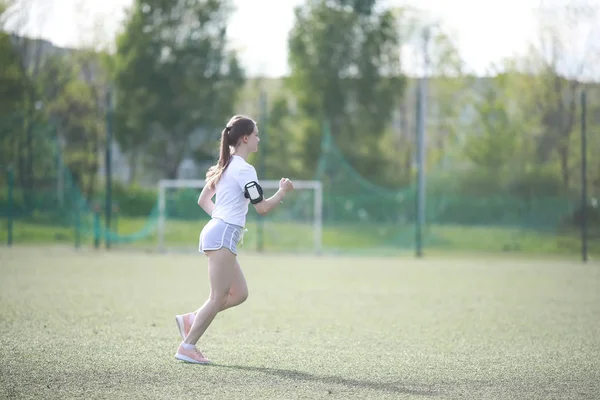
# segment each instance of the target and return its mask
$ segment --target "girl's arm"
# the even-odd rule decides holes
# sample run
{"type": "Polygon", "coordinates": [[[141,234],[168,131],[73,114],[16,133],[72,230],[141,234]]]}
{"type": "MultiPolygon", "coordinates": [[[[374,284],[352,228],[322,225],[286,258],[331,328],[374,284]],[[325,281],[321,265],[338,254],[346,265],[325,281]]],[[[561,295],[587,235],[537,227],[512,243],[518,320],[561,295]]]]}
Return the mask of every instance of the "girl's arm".
{"type": "Polygon", "coordinates": [[[215,189],[210,189],[205,185],[198,199],[198,205],[211,217],[214,210],[215,205],[212,199],[215,193],[215,189]]]}

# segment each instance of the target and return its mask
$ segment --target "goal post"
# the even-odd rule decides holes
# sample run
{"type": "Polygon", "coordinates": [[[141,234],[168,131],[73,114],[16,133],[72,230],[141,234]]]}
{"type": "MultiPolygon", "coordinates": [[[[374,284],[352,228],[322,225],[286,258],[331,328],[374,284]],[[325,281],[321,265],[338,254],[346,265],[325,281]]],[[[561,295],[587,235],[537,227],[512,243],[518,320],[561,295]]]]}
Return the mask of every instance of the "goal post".
{"type": "MultiPolygon", "coordinates": [[[[310,220],[306,221],[312,230],[311,250],[319,255],[322,250],[323,189],[321,181],[312,180],[293,181],[294,190],[287,195],[282,204],[278,206],[275,210],[264,218],[272,224],[276,223],[278,216],[269,219],[270,214],[286,214],[289,220],[301,214],[310,220]],[[311,208],[309,213],[298,211],[307,207],[311,208]]],[[[193,190],[195,196],[193,202],[191,197],[187,197],[185,203],[187,207],[195,207],[194,213],[198,213],[197,197],[205,184],[205,180],[173,179],[163,179],[158,182],[158,204],[157,237],[158,251],[163,252],[167,250],[167,225],[170,218],[169,212],[172,208],[169,192],[185,190],[193,190]]],[[[267,198],[279,188],[279,181],[271,180],[261,180],[260,184],[267,198]]],[[[294,235],[304,235],[303,233],[295,232],[288,221],[285,230],[272,234],[273,237],[282,238],[285,234],[294,235]]],[[[181,218],[185,219],[186,210],[177,210],[181,218]]],[[[248,219],[252,218],[249,211],[248,219]]],[[[296,240],[291,236],[290,241],[296,240]]]]}

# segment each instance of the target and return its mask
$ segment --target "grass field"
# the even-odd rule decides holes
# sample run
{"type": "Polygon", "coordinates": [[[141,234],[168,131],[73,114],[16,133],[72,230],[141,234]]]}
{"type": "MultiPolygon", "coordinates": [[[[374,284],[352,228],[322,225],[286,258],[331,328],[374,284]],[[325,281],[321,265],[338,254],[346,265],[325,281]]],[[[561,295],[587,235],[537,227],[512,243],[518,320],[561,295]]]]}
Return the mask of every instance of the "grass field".
{"type": "Polygon", "coordinates": [[[186,364],[173,359],[179,339],[173,315],[192,310],[202,304],[208,293],[205,258],[197,254],[149,254],[120,251],[109,252],[51,247],[0,248],[0,398],[221,399],[385,399],[597,399],[600,392],[600,263],[485,258],[369,258],[251,255],[239,257],[249,283],[250,297],[244,304],[219,315],[198,345],[215,364],[208,366],[186,364]]]}

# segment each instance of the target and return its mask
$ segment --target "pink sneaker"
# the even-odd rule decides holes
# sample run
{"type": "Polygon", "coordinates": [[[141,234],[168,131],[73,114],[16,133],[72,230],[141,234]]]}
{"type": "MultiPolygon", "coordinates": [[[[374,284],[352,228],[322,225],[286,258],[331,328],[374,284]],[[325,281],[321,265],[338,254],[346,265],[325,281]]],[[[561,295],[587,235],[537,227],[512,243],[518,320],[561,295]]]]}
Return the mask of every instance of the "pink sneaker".
{"type": "Polygon", "coordinates": [[[181,315],[176,315],[176,321],[179,332],[182,340],[185,340],[193,324],[195,317],[195,312],[193,313],[188,313],[181,315]]]}
{"type": "Polygon", "coordinates": [[[183,342],[178,348],[176,353],[175,358],[179,360],[191,363],[200,364],[209,364],[210,362],[195,346],[191,349],[187,349],[183,347],[183,342]]]}

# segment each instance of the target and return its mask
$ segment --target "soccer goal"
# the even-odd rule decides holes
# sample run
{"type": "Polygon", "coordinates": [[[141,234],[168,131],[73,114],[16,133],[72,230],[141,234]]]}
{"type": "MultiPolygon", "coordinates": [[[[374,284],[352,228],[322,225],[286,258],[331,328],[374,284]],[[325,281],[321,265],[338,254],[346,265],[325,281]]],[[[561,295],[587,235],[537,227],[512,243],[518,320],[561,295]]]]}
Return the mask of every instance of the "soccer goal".
{"type": "MultiPolygon", "coordinates": [[[[242,248],[251,250],[268,251],[314,252],[318,254],[322,251],[322,225],[323,191],[321,182],[310,180],[293,181],[295,190],[288,193],[282,203],[266,216],[260,216],[250,204],[246,226],[247,231],[244,236],[242,248]]],[[[205,184],[204,180],[178,180],[160,180],[158,186],[158,211],[157,232],[158,250],[162,252],[172,249],[197,249],[199,234],[204,225],[210,218],[197,204],[198,197],[205,184]]],[[[269,197],[279,189],[279,181],[263,179],[260,183],[264,191],[265,197],[269,197]]]]}

